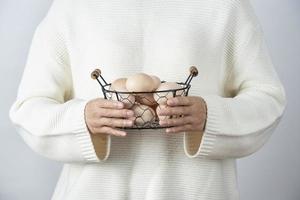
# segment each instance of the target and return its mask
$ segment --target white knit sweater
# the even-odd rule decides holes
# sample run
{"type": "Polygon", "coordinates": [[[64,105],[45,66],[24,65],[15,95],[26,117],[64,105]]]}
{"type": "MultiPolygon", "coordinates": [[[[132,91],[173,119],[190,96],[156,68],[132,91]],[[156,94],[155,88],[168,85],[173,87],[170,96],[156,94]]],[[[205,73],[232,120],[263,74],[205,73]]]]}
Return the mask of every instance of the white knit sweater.
{"type": "Polygon", "coordinates": [[[254,153],[266,142],[284,114],[286,103],[285,91],[272,64],[265,45],[261,28],[248,0],[138,0],[77,0],[54,0],[49,12],[36,29],[25,69],[19,87],[17,98],[10,110],[10,118],[25,142],[36,152],[50,159],[63,162],[64,167],[52,199],[57,200],[165,200],[169,199],[188,200],[239,200],[236,169],[236,159],[254,153]],[[87,129],[84,118],[84,109],[87,102],[94,98],[103,97],[100,87],[96,81],[90,78],[90,72],[99,67],[108,82],[120,77],[125,77],[137,72],[144,72],[156,75],[167,81],[184,81],[189,73],[188,68],[193,65],[198,67],[199,75],[193,79],[189,95],[202,96],[207,103],[208,115],[205,131],[202,140],[197,137],[189,137],[189,133],[165,134],[163,130],[129,130],[126,137],[106,136],[91,136],[87,129]]]}

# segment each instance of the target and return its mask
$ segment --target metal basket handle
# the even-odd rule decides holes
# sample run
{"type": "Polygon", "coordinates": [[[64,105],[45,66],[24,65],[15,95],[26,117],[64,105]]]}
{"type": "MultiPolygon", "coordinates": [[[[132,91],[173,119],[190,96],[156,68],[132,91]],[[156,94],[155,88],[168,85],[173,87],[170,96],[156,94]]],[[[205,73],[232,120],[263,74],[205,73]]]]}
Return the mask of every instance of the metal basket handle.
{"type": "Polygon", "coordinates": [[[190,72],[190,74],[185,82],[186,85],[190,85],[190,83],[193,78],[194,77],[198,76],[198,70],[195,66],[191,66],[189,70],[190,72]]]}
{"type": "Polygon", "coordinates": [[[108,84],[102,76],[101,74],[101,70],[99,69],[95,69],[91,74],[91,78],[94,79],[96,79],[98,82],[102,87],[103,89],[105,85],[109,85],[108,84]],[[103,85],[99,79],[100,76],[101,80],[105,83],[103,85]]]}

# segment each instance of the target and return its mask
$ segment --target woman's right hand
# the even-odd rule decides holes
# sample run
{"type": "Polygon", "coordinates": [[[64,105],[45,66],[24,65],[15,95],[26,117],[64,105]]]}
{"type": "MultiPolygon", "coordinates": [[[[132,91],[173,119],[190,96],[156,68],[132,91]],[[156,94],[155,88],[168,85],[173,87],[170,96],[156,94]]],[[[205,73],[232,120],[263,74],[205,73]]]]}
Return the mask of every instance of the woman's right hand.
{"type": "Polygon", "coordinates": [[[124,104],[122,102],[114,100],[109,100],[102,98],[97,98],[92,100],[91,100],[86,104],[85,111],[85,118],[86,124],[91,134],[108,134],[118,136],[126,136],[126,132],[117,129],[116,127],[129,127],[133,126],[135,117],[134,118],[134,113],[132,110],[124,108],[124,104]]]}

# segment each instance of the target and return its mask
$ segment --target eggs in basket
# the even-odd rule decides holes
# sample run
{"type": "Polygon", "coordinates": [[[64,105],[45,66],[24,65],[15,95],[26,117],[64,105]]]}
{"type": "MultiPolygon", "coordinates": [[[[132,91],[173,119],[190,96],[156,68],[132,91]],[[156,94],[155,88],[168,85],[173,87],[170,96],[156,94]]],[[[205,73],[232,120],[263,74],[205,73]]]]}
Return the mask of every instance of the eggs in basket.
{"type": "MultiPolygon", "coordinates": [[[[170,82],[161,80],[160,77],[150,74],[143,73],[139,73],[133,74],[127,77],[121,77],[108,84],[101,74],[101,69],[95,69],[91,74],[92,79],[96,79],[101,86],[103,94],[105,99],[116,100],[123,102],[125,106],[125,108],[133,110],[135,117],[134,125],[129,128],[127,127],[123,129],[144,129],[167,128],[159,126],[159,120],[162,118],[157,116],[157,110],[163,108],[161,107],[167,106],[167,99],[177,96],[187,96],[189,90],[191,86],[190,83],[193,77],[198,76],[198,71],[195,66],[191,66],[189,75],[185,82],[170,82]]],[[[179,116],[169,116],[172,117],[181,117],[179,116]]]]}

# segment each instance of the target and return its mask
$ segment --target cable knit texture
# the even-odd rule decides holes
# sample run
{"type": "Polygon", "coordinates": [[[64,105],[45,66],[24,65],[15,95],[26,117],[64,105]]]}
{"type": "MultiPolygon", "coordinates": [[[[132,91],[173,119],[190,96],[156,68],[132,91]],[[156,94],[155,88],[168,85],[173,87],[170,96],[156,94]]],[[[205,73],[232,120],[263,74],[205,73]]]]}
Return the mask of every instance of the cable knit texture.
{"type": "Polygon", "coordinates": [[[9,115],[11,120],[26,143],[36,152],[50,159],[64,163],[64,167],[52,198],[54,200],[120,200],[124,199],[141,200],[165,200],[169,199],[204,200],[239,200],[236,169],[236,159],[253,153],[260,149],[274,131],[283,115],[286,105],[285,91],[272,63],[263,38],[262,30],[248,0],[212,0],[208,1],[196,0],[185,1],[179,0],[101,0],[54,0],[50,9],[35,31],[27,61],[19,87],[16,100],[11,107],[9,115]],[[107,136],[91,136],[85,123],[84,110],[88,101],[95,98],[103,97],[100,86],[90,78],[90,73],[96,68],[100,68],[106,80],[110,82],[119,77],[126,77],[134,73],[143,72],[156,75],[167,81],[184,81],[188,75],[188,70],[191,65],[197,66],[200,75],[193,79],[189,95],[200,96],[205,100],[207,107],[207,120],[203,135],[186,132],[174,134],[165,134],[164,130],[129,130],[126,137],[107,136]]]}

